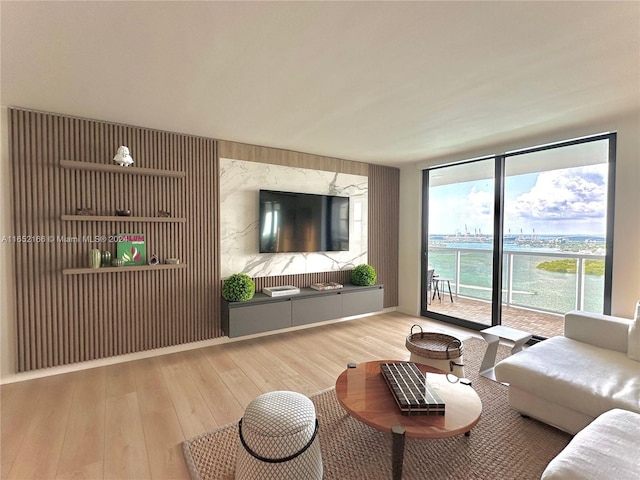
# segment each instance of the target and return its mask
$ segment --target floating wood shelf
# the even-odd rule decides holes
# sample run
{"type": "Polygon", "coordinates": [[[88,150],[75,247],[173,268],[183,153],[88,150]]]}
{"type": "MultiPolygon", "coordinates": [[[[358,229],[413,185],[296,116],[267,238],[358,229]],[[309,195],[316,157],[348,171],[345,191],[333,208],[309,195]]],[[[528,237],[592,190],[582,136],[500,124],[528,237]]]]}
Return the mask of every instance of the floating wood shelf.
{"type": "Polygon", "coordinates": [[[154,176],[177,178],[186,178],[186,172],[182,171],[155,169],[136,167],[123,167],[119,165],[94,163],[90,162],[83,162],[67,160],[61,160],[59,165],[63,168],[79,170],[98,171],[133,175],[154,176]]]}
{"type": "Polygon", "coordinates": [[[63,269],[63,275],[74,275],[93,274],[116,273],[120,273],[136,271],[164,270],[181,269],[187,268],[187,264],[160,264],[158,265],[139,265],[133,266],[111,267],[89,268],[75,268],[63,269]]]}
{"type": "Polygon", "coordinates": [[[137,222],[160,223],[185,223],[187,218],[179,217],[148,217],[118,216],[114,215],[110,216],[94,215],[62,215],[60,220],[67,221],[103,221],[126,222],[137,222]]]}

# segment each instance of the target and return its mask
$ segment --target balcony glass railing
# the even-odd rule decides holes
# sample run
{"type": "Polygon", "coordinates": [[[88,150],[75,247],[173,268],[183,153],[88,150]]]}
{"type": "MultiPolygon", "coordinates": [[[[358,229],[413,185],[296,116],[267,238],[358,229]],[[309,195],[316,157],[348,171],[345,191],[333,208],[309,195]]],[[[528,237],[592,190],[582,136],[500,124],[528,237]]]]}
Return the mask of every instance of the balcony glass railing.
{"type": "MultiPolygon", "coordinates": [[[[603,255],[567,252],[505,251],[503,261],[502,301],[504,305],[518,306],[548,312],[563,314],[573,309],[599,313],[603,312],[604,292],[603,255]]],[[[441,278],[449,278],[455,295],[484,300],[491,300],[492,259],[493,251],[485,249],[436,247],[430,246],[429,251],[429,264],[441,278]]]]}

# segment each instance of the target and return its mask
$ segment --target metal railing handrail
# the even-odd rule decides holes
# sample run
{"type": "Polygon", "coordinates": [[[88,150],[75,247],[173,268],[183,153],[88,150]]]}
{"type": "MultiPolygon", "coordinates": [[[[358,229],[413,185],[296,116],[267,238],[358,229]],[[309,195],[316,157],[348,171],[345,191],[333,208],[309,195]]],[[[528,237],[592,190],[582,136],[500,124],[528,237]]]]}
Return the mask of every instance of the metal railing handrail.
{"type": "MultiPolygon", "coordinates": [[[[519,303],[513,301],[513,293],[520,293],[513,289],[513,258],[517,256],[535,256],[557,258],[567,258],[577,260],[576,279],[576,296],[575,309],[584,309],[584,284],[585,260],[605,260],[605,255],[589,253],[571,252],[546,252],[534,250],[511,250],[505,249],[503,252],[506,257],[507,272],[506,279],[506,301],[502,304],[531,308],[533,306],[519,303]]],[[[460,258],[460,253],[486,253],[491,256],[494,251],[490,249],[474,248],[446,247],[442,246],[429,246],[429,251],[453,251],[455,255],[455,259],[454,278],[450,279],[453,289],[454,287],[456,297],[460,295],[460,287],[471,289],[487,290],[487,288],[480,285],[468,285],[459,283],[461,265],[460,258]]],[[[566,313],[561,311],[541,309],[538,307],[533,307],[537,310],[548,311],[554,313],[566,313]]],[[[469,295],[465,295],[471,298],[485,299],[469,295]]]]}
{"type": "MultiPolygon", "coordinates": [[[[548,252],[533,250],[515,250],[505,249],[504,253],[529,256],[547,256],[561,258],[565,258],[569,257],[572,258],[595,259],[604,259],[605,255],[587,253],[571,252],[548,252]]],[[[450,247],[438,246],[429,246],[429,250],[438,250],[447,251],[456,250],[462,252],[472,253],[485,252],[492,255],[493,249],[471,248],[450,247]]]]}

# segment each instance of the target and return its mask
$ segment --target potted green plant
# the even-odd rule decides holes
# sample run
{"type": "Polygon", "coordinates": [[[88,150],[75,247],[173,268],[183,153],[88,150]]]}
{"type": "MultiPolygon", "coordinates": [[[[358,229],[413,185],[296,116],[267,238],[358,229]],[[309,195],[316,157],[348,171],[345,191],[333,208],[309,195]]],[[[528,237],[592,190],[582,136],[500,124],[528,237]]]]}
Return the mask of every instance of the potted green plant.
{"type": "Polygon", "coordinates": [[[247,274],[241,273],[233,274],[226,279],[223,284],[222,293],[223,298],[228,301],[247,301],[254,297],[255,291],[255,283],[247,274]]]}
{"type": "Polygon", "coordinates": [[[355,285],[361,286],[365,286],[374,285],[377,279],[377,275],[375,269],[370,265],[366,264],[362,264],[357,266],[352,270],[351,277],[351,282],[355,285]]]}

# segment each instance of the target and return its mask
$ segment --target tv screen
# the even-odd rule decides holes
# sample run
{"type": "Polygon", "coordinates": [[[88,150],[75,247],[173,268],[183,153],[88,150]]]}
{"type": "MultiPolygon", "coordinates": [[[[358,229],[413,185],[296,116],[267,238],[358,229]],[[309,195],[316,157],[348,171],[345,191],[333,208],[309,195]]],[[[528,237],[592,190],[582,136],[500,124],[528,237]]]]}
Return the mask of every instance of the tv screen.
{"type": "Polygon", "coordinates": [[[349,198],[345,197],[264,190],[260,190],[259,197],[259,253],[349,251],[349,198]]]}

